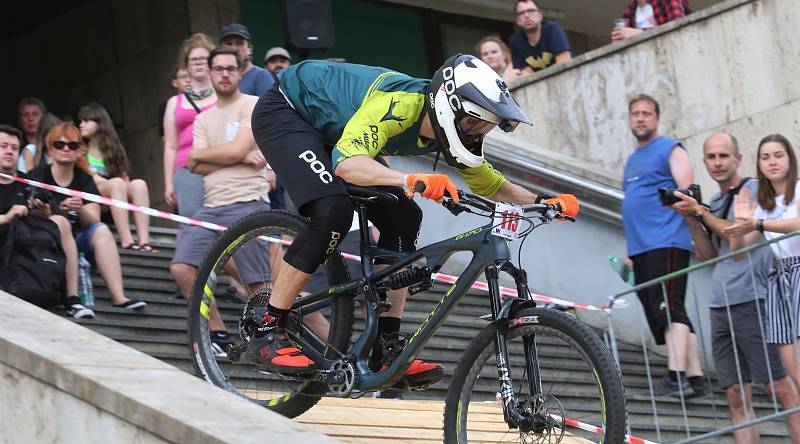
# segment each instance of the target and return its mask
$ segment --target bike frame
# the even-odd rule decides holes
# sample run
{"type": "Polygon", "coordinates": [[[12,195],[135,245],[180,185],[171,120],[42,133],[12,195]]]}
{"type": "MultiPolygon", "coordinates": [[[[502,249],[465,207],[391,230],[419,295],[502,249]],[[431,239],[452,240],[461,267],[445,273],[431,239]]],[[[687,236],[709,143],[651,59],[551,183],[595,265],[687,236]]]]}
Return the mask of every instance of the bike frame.
{"type": "MultiPolygon", "coordinates": [[[[390,387],[401,377],[459,301],[467,292],[483,270],[487,280],[493,321],[498,319],[503,305],[499,288],[499,270],[508,273],[515,281],[520,298],[530,300],[525,273],[511,263],[508,241],[490,234],[492,223],[471,230],[446,240],[438,242],[411,253],[400,253],[380,249],[371,245],[365,205],[358,201],[357,209],[360,225],[362,268],[363,278],[338,285],[314,294],[298,298],[291,308],[299,309],[301,316],[320,309],[329,304],[330,297],[347,293],[349,297],[356,297],[355,291],[360,290],[364,292],[367,303],[365,327],[346,355],[337,356],[333,359],[326,357],[328,345],[300,322],[300,333],[292,335],[294,340],[303,344],[303,352],[322,369],[330,370],[339,359],[349,356],[354,358],[357,375],[353,389],[363,391],[378,390],[390,387]],[[377,336],[380,298],[374,285],[419,260],[424,260],[432,272],[437,272],[452,254],[461,251],[471,252],[473,256],[463,273],[446,292],[437,305],[408,341],[404,348],[386,370],[377,373],[368,368],[368,358],[377,336]],[[395,258],[395,263],[377,272],[373,271],[372,263],[375,256],[395,258]]],[[[511,388],[507,346],[504,339],[506,330],[499,330],[496,339],[498,372],[503,386],[501,391],[507,408],[515,397],[511,388]]],[[[537,359],[534,347],[526,347],[528,371],[538,376],[537,359]]],[[[531,390],[540,388],[538,378],[531,378],[531,390]]]]}

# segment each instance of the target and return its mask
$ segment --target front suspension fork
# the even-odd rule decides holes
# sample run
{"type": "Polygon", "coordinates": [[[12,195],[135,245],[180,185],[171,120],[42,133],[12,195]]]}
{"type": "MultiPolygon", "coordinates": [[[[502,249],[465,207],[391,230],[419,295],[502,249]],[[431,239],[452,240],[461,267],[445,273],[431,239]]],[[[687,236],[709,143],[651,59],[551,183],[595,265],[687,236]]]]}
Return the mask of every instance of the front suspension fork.
{"type": "MultiPolygon", "coordinates": [[[[495,264],[486,267],[486,275],[494,323],[496,327],[495,339],[496,362],[500,387],[500,395],[502,399],[504,418],[510,428],[516,428],[528,424],[531,420],[528,416],[521,413],[518,407],[519,403],[513,388],[513,382],[507,342],[507,334],[511,317],[518,307],[536,306],[530,297],[525,271],[515,267],[509,262],[503,262],[500,269],[495,264]],[[515,280],[519,299],[515,300],[510,298],[502,301],[499,286],[499,269],[509,273],[515,280]]],[[[542,386],[538,361],[538,355],[534,335],[528,335],[523,338],[526,371],[529,376],[528,381],[529,394],[532,399],[542,392],[542,386]]],[[[532,406],[536,411],[540,406],[532,406]]]]}

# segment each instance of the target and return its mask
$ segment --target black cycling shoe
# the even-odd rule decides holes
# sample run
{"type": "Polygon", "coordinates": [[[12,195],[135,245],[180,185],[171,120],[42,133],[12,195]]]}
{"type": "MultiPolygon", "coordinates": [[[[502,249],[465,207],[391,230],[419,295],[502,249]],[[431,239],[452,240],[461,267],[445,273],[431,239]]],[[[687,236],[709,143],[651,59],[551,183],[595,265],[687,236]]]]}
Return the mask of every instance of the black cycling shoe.
{"type": "MultiPolygon", "coordinates": [[[[444,377],[444,368],[441,364],[425,362],[419,359],[415,359],[405,372],[403,377],[392,387],[392,390],[410,391],[419,391],[424,390],[439,381],[444,377]]],[[[381,372],[385,370],[402,350],[407,341],[407,334],[398,332],[396,333],[388,333],[379,338],[379,342],[383,349],[382,355],[385,359],[377,372],[381,372]]]]}
{"type": "Polygon", "coordinates": [[[239,357],[239,362],[253,364],[268,371],[288,375],[304,375],[314,373],[318,366],[289,341],[284,329],[280,327],[274,327],[261,337],[254,336],[250,340],[246,349],[239,357]]]}

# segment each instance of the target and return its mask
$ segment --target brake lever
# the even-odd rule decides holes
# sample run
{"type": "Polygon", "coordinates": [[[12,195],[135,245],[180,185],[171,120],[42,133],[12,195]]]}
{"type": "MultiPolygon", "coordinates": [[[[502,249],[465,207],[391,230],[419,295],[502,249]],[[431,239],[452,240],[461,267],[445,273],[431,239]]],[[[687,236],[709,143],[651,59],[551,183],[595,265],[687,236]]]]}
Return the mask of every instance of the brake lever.
{"type": "Polygon", "coordinates": [[[465,209],[462,205],[458,204],[453,201],[449,199],[447,199],[442,202],[442,206],[449,210],[452,214],[456,216],[465,211],[465,209]]]}

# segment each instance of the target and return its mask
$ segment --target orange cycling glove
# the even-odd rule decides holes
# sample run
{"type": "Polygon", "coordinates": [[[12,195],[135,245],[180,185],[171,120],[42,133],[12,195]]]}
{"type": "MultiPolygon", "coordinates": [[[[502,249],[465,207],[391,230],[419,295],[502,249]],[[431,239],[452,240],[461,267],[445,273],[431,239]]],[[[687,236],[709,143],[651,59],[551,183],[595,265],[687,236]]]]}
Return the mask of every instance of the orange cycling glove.
{"type": "MultiPolygon", "coordinates": [[[[561,214],[575,218],[579,211],[579,204],[578,200],[574,195],[568,194],[561,194],[555,197],[544,201],[546,204],[559,205],[561,214]]],[[[562,221],[567,219],[556,218],[562,221]]]]}
{"type": "Polygon", "coordinates": [[[441,203],[446,190],[454,202],[458,203],[458,197],[457,188],[448,176],[444,174],[427,174],[417,173],[415,174],[408,174],[405,179],[406,188],[409,190],[407,194],[409,198],[413,198],[417,184],[422,183],[425,188],[419,193],[424,197],[441,203]]]}

